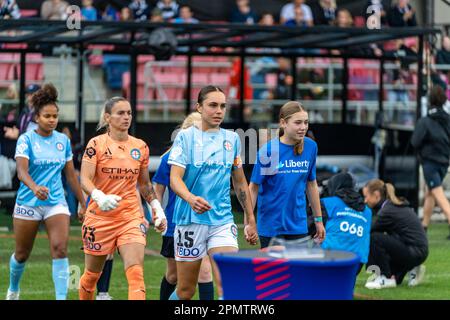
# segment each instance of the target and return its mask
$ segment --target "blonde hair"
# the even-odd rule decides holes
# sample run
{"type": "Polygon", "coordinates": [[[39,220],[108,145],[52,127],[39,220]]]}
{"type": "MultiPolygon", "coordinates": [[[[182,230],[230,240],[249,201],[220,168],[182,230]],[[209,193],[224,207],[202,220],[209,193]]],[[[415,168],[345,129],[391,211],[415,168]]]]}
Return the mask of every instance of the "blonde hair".
{"type": "MultiPolygon", "coordinates": [[[[280,123],[282,119],[287,122],[288,119],[294,114],[300,112],[307,112],[306,110],[300,102],[294,101],[289,101],[282,106],[280,110],[279,117],[280,123]]],[[[295,155],[301,155],[303,151],[304,145],[304,139],[302,139],[294,145],[294,151],[295,155]]],[[[279,137],[282,137],[284,134],[284,130],[280,125],[279,133],[279,137]]]]}
{"type": "Polygon", "coordinates": [[[99,131],[105,128],[107,129],[105,130],[109,130],[109,124],[107,123],[105,119],[105,115],[106,113],[111,114],[112,110],[112,109],[116,103],[123,101],[127,101],[125,98],[121,97],[112,97],[106,101],[102,109],[99,122],[97,126],[97,131],[99,131]]]}
{"type": "Polygon", "coordinates": [[[395,205],[402,205],[406,202],[396,196],[394,186],[390,183],[386,183],[383,181],[379,179],[373,179],[368,182],[365,186],[371,194],[377,191],[381,193],[379,194],[383,197],[381,198],[387,199],[393,203],[395,205]]]}
{"type": "Polygon", "coordinates": [[[201,115],[199,112],[195,111],[196,112],[193,112],[186,117],[181,125],[181,129],[186,129],[190,127],[195,125],[195,122],[200,122],[201,120],[201,115]]]}

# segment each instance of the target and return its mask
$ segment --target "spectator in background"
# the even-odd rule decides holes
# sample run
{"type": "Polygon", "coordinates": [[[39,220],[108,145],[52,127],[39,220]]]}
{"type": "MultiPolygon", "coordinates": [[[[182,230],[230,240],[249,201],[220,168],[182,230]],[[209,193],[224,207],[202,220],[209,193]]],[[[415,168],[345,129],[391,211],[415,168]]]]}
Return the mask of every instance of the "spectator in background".
{"type": "Polygon", "coordinates": [[[63,0],[47,0],[42,3],[41,10],[41,18],[45,20],[65,20],[67,17],[67,10],[69,6],[68,2],[67,2],[63,0]]]}
{"type": "Polygon", "coordinates": [[[157,23],[164,22],[163,16],[162,15],[162,11],[158,8],[154,8],[151,13],[150,22],[153,22],[157,23]]]}
{"type": "Polygon", "coordinates": [[[413,9],[409,3],[409,0],[395,0],[393,4],[388,13],[388,23],[390,27],[405,27],[409,26],[412,27],[417,26],[417,23],[415,13],[415,9],[413,9]]]}
{"type": "Polygon", "coordinates": [[[260,20],[258,24],[262,26],[271,26],[275,25],[275,20],[272,14],[268,12],[263,12],[265,13],[262,13],[260,20]]]}
{"type": "Polygon", "coordinates": [[[3,19],[18,19],[21,17],[20,10],[15,0],[0,0],[0,20],[3,19]]]}
{"type": "Polygon", "coordinates": [[[387,23],[387,18],[386,20],[387,14],[385,8],[389,7],[382,2],[386,2],[382,0],[369,0],[364,8],[364,11],[362,15],[365,17],[366,21],[372,15],[377,13],[375,7],[377,7],[380,15],[380,21],[381,25],[386,25],[387,23]]]}
{"type": "Polygon", "coordinates": [[[193,13],[190,7],[186,5],[184,5],[180,7],[179,13],[179,17],[176,18],[171,21],[174,23],[193,23],[195,24],[199,22],[197,19],[193,18],[193,13]]]}
{"type": "Polygon", "coordinates": [[[123,7],[120,12],[120,21],[133,21],[134,19],[131,9],[128,7],[123,7]]]}
{"type": "Polygon", "coordinates": [[[82,1],[82,5],[81,12],[83,21],[84,20],[92,21],[96,21],[97,19],[97,11],[94,7],[93,4],[93,0],[84,0],[82,1]]]}
{"type": "Polygon", "coordinates": [[[37,125],[34,119],[34,109],[31,103],[31,98],[34,93],[40,89],[40,85],[32,84],[26,88],[26,96],[27,106],[23,109],[18,118],[17,125],[12,128],[6,127],[4,128],[5,134],[5,138],[13,140],[17,140],[20,135],[28,131],[36,129],[37,125]]]}
{"type": "Polygon", "coordinates": [[[113,6],[108,3],[102,3],[97,7],[99,8],[98,13],[97,20],[110,21],[116,21],[120,20],[120,18],[118,10],[113,6]]]}
{"type": "Polygon", "coordinates": [[[349,10],[345,9],[342,9],[337,12],[335,23],[336,26],[342,28],[348,28],[353,27],[353,18],[349,10]]]}
{"type": "Polygon", "coordinates": [[[133,15],[135,21],[143,21],[148,20],[148,19],[150,15],[150,8],[148,4],[147,5],[146,0],[133,0],[129,5],[130,10],[132,11],[133,15]]]}
{"type": "Polygon", "coordinates": [[[161,10],[163,19],[164,21],[168,21],[178,16],[178,14],[179,6],[175,0],[161,0],[157,3],[156,7],[161,10]]]}
{"type": "Polygon", "coordinates": [[[314,25],[329,25],[333,24],[333,23],[336,18],[336,13],[337,9],[336,0],[320,0],[315,2],[311,5],[311,9],[313,16],[314,25]]]}
{"type": "Polygon", "coordinates": [[[19,98],[19,94],[17,90],[16,86],[13,82],[13,84],[9,85],[4,100],[9,100],[12,102],[5,102],[1,104],[0,111],[0,119],[2,119],[3,120],[5,124],[13,124],[17,121],[18,111],[19,107],[17,102],[19,98]]]}
{"type": "Polygon", "coordinates": [[[280,24],[284,24],[289,20],[295,19],[295,8],[300,6],[303,12],[304,18],[307,22],[309,26],[313,26],[313,17],[311,9],[308,5],[304,4],[304,0],[293,0],[292,3],[287,4],[282,7],[280,17],[280,24]]]}
{"type": "Polygon", "coordinates": [[[305,20],[304,13],[301,7],[299,6],[294,8],[295,14],[294,19],[291,19],[285,22],[286,27],[287,26],[294,27],[306,27],[308,26],[308,22],[305,20]]]}
{"type": "Polygon", "coordinates": [[[438,50],[436,57],[436,64],[443,64],[450,65],[450,38],[448,35],[442,37],[442,45],[440,50],[438,50]]]}
{"type": "Polygon", "coordinates": [[[255,24],[257,20],[256,14],[253,11],[250,6],[250,1],[248,0],[236,0],[236,3],[232,11],[230,20],[232,23],[236,23],[255,24]]]}

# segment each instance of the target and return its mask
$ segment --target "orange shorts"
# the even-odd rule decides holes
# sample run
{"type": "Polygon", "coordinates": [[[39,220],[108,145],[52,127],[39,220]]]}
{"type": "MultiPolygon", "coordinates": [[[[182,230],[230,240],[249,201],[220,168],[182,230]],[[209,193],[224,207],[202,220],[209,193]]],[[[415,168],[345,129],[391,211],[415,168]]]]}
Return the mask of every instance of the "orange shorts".
{"type": "Polygon", "coordinates": [[[146,245],[146,234],[147,230],[145,226],[142,218],[134,218],[129,220],[119,221],[104,220],[93,218],[92,216],[86,215],[82,228],[82,236],[84,253],[98,256],[112,254],[116,248],[126,244],[135,243],[146,245]]]}

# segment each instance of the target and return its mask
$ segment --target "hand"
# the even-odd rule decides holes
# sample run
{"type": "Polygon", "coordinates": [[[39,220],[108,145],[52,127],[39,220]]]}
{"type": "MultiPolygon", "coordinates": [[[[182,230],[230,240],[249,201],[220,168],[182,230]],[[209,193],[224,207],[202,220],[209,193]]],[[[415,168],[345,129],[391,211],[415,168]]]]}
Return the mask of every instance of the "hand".
{"type": "Polygon", "coordinates": [[[18,128],[14,126],[13,128],[5,127],[4,128],[4,137],[8,139],[14,140],[18,139],[19,135],[19,130],[18,128]]]}
{"type": "Polygon", "coordinates": [[[325,230],[324,226],[322,222],[315,222],[316,230],[316,234],[314,235],[314,239],[316,242],[320,244],[321,243],[324,241],[326,233],[325,230]]]}
{"type": "Polygon", "coordinates": [[[150,205],[152,209],[152,216],[154,223],[156,232],[161,232],[163,236],[166,233],[167,229],[167,220],[164,211],[161,206],[160,202],[156,199],[155,199],[151,201],[150,205]]]}
{"type": "Polygon", "coordinates": [[[78,220],[81,222],[85,221],[84,220],[84,219],[86,212],[86,207],[84,206],[79,206],[78,215],[78,220]]]}
{"type": "Polygon", "coordinates": [[[193,210],[197,213],[200,214],[202,214],[207,211],[211,210],[212,207],[209,204],[206,200],[201,197],[193,195],[192,195],[188,202],[193,210]]]}
{"type": "Polygon", "coordinates": [[[121,197],[113,194],[107,195],[106,195],[101,191],[97,189],[94,189],[91,194],[92,199],[94,200],[102,211],[109,211],[114,209],[118,207],[119,203],[122,199],[121,197]]]}
{"type": "Polygon", "coordinates": [[[244,228],[244,232],[245,238],[248,243],[252,245],[256,245],[258,240],[257,228],[254,222],[247,224],[244,228]]]}
{"type": "Polygon", "coordinates": [[[49,190],[47,187],[43,186],[37,186],[32,190],[35,195],[39,200],[43,200],[43,201],[47,200],[48,196],[49,190]]]}

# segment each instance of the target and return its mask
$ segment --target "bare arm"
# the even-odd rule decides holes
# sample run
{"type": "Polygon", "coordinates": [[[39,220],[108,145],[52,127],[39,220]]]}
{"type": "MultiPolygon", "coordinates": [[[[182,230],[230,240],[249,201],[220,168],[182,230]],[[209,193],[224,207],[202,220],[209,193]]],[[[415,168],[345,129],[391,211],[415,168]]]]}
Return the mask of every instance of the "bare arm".
{"type": "Polygon", "coordinates": [[[157,196],[150,181],[149,174],[147,170],[140,170],[140,173],[138,178],[138,182],[139,190],[141,195],[145,200],[146,202],[150,204],[153,200],[157,199],[157,196]]]}
{"type": "Polygon", "coordinates": [[[80,179],[81,187],[86,194],[91,195],[92,191],[96,188],[93,182],[96,170],[96,165],[86,161],[82,161],[81,169],[80,174],[80,179]]]}
{"type": "Polygon", "coordinates": [[[164,191],[165,193],[166,186],[158,183],[154,183],[154,190],[157,198],[162,204],[163,199],[164,191]]]}
{"type": "Polygon", "coordinates": [[[249,185],[249,189],[252,203],[252,207],[254,211],[255,210],[259,188],[259,185],[251,182],[249,185]]]}
{"type": "Polygon", "coordinates": [[[49,191],[47,187],[37,185],[29,174],[29,159],[22,157],[17,157],[16,160],[18,179],[31,189],[38,199],[42,200],[46,200],[48,196],[49,191]]]}
{"type": "Polygon", "coordinates": [[[232,171],[232,179],[234,188],[238,199],[244,211],[244,221],[247,228],[248,225],[248,229],[246,231],[246,240],[251,244],[256,244],[257,240],[256,223],[253,211],[253,206],[252,199],[249,188],[247,184],[246,178],[242,167],[236,169],[232,171]]]}
{"type": "Polygon", "coordinates": [[[320,199],[317,182],[316,180],[307,182],[307,195],[312,209],[313,215],[315,219],[316,229],[317,231],[315,236],[320,242],[324,240],[325,236],[325,231],[322,220],[322,215],[320,203],[320,199]],[[316,218],[320,220],[321,221],[316,221],[316,218]]]}

